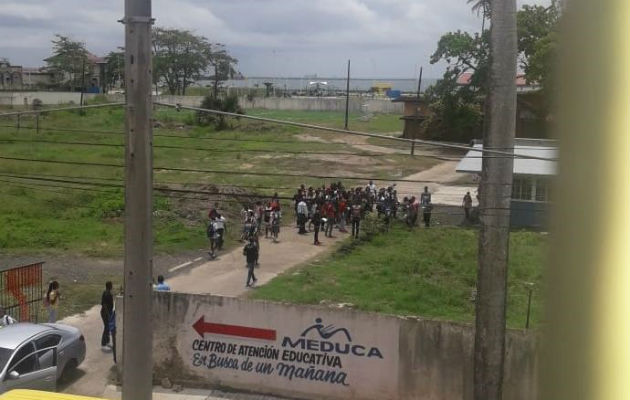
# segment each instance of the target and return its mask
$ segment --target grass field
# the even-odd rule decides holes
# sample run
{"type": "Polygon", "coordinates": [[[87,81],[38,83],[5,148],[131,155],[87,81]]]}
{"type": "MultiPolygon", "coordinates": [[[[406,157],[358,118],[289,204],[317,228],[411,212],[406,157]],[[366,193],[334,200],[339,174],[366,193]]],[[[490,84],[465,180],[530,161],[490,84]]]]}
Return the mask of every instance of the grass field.
{"type": "MultiPolygon", "coordinates": [[[[172,171],[155,168],[154,175],[155,184],[171,188],[222,192],[222,195],[164,195],[156,192],[154,207],[155,249],[159,252],[174,252],[206,246],[204,218],[210,202],[219,201],[222,209],[231,217],[252,198],[243,195],[269,196],[276,191],[282,196],[290,196],[299,184],[320,185],[326,181],[302,177],[247,175],[252,172],[329,175],[338,177],[357,176],[380,178],[398,177],[430,167],[436,161],[402,155],[384,155],[362,152],[344,142],[347,136],[240,119],[229,129],[221,131],[194,125],[195,113],[158,108],[154,115],[157,122],[154,131],[154,166],[243,172],[239,174],[172,171]]],[[[15,129],[15,118],[0,118],[0,198],[3,204],[0,210],[0,248],[5,252],[22,254],[37,251],[67,251],[96,256],[120,256],[123,247],[122,217],[124,205],[122,186],[124,170],[118,167],[57,164],[2,159],[1,157],[111,164],[123,164],[124,112],[121,107],[88,110],[83,116],[71,111],[44,114],[39,121],[41,131],[35,131],[35,118],[22,116],[20,130],[15,129]],[[58,180],[84,181],[89,183],[80,184],[58,180]]],[[[253,115],[339,127],[343,125],[343,113],[252,110],[253,115]]],[[[374,132],[395,130],[400,121],[396,115],[377,115],[368,122],[358,121],[358,115],[351,115],[351,128],[374,132]]],[[[366,180],[346,181],[350,184],[364,184],[366,180]]]]}
{"type": "MultiPolygon", "coordinates": [[[[253,298],[305,304],[327,304],[350,303],[357,309],[402,315],[413,315],[441,319],[471,322],[474,317],[474,303],[471,299],[476,283],[477,232],[473,230],[451,227],[409,230],[400,225],[396,225],[387,233],[377,234],[367,241],[353,242],[344,242],[335,253],[324,259],[298,267],[277,277],[268,284],[259,288],[252,294],[253,298]]],[[[542,267],[545,263],[546,247],[546,238],[538,233],[526,232],[512,232],[510,242],[509,288],[507,315],[508,327],[524,328],[527,309],[527,282],[535,283],[531,319],[534,325],[540,322],[542,317],[542,267]]]]}

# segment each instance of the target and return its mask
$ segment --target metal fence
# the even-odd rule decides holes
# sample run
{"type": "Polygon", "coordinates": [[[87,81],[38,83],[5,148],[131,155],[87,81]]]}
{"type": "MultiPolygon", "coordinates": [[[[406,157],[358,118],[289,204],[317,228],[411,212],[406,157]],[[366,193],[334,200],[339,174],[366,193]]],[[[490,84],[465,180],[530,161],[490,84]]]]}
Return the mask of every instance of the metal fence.
{"type": "Polygon", "coordinates": [[[43,288],[42,267],[45,262],[40,262],[32,264],[0,271],[0,305],[5,309],[6,313],[19,321],[24,321],[39,322],[41,307],[43,299],[43,288]]]}

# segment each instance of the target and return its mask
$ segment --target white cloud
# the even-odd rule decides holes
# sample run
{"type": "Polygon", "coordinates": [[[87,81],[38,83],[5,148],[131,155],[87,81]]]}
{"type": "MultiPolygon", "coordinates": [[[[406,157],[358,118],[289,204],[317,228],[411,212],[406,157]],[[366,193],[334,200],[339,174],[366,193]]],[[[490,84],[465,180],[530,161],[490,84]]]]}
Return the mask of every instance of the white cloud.
{"type": "MultiPolygon", "coordinates": [[[[211,41],[224,43],[241,60],[240,69],[251,75],[288,75],[299,76],[309,73],[324,75],[343,75],[343,66],[348,58],[352,58],[358,75],[411,77],[419,65],[424,64],[429,76],[440,76],[442,66],[428,66],[428,59],[441,35],[448,31],[460,29],[470,31],[479,29],[480,21],[471,11],[465,0],[179,0],[153,0],[153,12],[157,25],[190,30],[208,37],[211,41]]],[[[98,54],[103,54],[124,44],[123,26],[116,21],[123,17],[124,0],[31,0],[27,2],[4,0],[0,10],[0,56],[9,57],[13,62],[28,65],[40,65],[50,53],[50,41],[55,33],[65,34],[85,42],[90,50],[98,54]]],[[[548,4],[550,0],[528,0],[520,3],[548,4]]]]}

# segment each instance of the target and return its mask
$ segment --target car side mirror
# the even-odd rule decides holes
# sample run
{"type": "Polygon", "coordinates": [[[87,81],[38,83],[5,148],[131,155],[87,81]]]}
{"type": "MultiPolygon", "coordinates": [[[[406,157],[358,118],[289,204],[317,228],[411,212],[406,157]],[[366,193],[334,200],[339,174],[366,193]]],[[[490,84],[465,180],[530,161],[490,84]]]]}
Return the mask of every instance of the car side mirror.
{"type": "Polygon", "coordinates": [[[20,378],[20,374],[18,372],[14,370],[14,371],[9,372],[8,377],[8,379],[12,380],[16,380],[20,378]]]}

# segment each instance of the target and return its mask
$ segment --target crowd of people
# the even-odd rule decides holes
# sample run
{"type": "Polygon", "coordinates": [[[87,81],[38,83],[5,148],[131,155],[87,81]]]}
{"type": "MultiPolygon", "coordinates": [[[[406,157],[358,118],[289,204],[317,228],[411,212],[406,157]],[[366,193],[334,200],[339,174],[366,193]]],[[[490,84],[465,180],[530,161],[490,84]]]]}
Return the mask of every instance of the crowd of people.
{"type": "MultiPolygon", "coordinates": [[[[320,231],[326,237],[333,237],[334,228],[343,233],[349,232],[354,239],[359,238],[362,224],[368,213],[374,213],[388,225],[395,218],[404,220],[409,227],[417,225],[420,212],[422,212],[424,225],[429,228],[432,209],[431,194],[426,186],[419,197],[411,196],[399,200],[395,184],[378,188],[371,179],[366,186],[346,187],[341,181],[318,187],[307,187],[302,183],[292,198],[296,225],[300,235],[313,234],[313,245],[320,245],[320,231]]],[[[276,243],[279,239],[281,223],[283,215],[279,196],[276,192],[268,202],[257,201],[253,204],[244,206],[241,212],[242,229],[240,235],[240,240],[245,243],[243,254],[246,258],[248,271],[247,275],[246,286],[251,287],[257,280],[255,276],[255,268],[259,266],[260,250],[260,239],[264,233],[265,239],[270,238],[276,243]]],[[[207,235],[210,242],[209,256],[214,259],[223,246],[226,225],[226,219],[218,212],[218,204],[214,203],[208,214],[209,220],[207,235]]]]}

